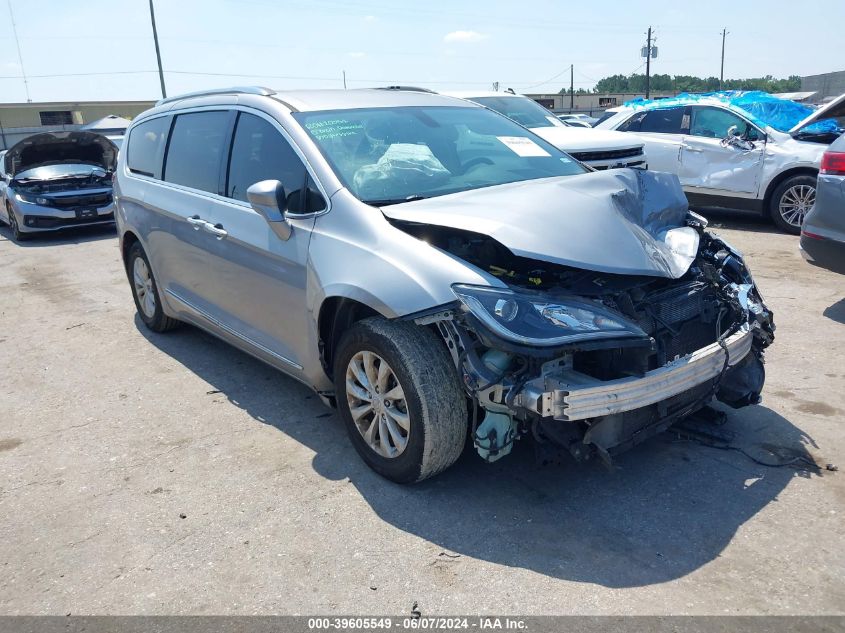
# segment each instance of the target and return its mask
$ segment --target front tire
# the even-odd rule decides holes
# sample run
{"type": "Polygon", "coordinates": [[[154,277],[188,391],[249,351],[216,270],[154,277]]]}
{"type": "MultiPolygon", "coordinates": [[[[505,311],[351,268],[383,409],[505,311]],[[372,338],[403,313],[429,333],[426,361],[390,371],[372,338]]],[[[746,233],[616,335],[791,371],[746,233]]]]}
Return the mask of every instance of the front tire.
{"type": "Polygon", "coordinates": [[[157,284],[154,277],[147,257],[140,243],[136,242],[130,247],[126,262],[127,272],[132,290],[133,297],[139,317],[150,330],[161,333],[172,329],[178,326],[181,322],[168,316],[164,313],[157,284]]]}
{"type": "Polygon", "coordinates": [[[6,207],[8,222],[12,235],[13,240],[17,242],[28,240],[30,235],[21,231],[15,214],[11,208],[10,204],[7,200],[6,207]]]}
{"type": "Polygon", "coordinates": [[[796,235],[800,234],[803,221],[815,202],[817,178],[810,175],[797,175],[785,179],[773,192],[769,204],[769,213],[775,225],[784,232],[796,235]]]}
{"type": "Polygon", "coordinates": [[[458,374],[445,348],[431,331],[409,322],[388,321],[377,316],[357,323],[343,336],[335,355],[334,378],[338,407],[353,445],[363,460],[376,472],[397,483],[417,482],[442,472],[459,458],[465,445],[467,430],[466,401],[458,374]]]}

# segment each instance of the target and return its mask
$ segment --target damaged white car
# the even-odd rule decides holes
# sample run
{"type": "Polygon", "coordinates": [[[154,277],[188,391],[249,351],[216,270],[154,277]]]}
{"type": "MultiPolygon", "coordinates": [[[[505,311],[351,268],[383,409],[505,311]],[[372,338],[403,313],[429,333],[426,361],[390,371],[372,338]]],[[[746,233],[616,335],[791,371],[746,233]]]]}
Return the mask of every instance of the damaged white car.
{"type": "Polygon", "coordinates": [[[5,152],[1,168],[4,188],[0,210],[0,219],[10,226],[13,239],[20,241],[40,233],[82,226],[107,225],[114,222],[112,191],[112,173],[117,160],[118,148],[104,136],[89,132],[50,132],[28,137],[5,152]]]}
{"type": "Polygon", "coordinates": [[[735,98],[724,92],[722,97],[691,95],[668,99],[637,102],[613,110],[610,116],[595,124],[598,129],[628,132],[645,142],[650,168],[677,174],[691,205],[695,207],[717,207],[755,211],[768,216],[783,231],[799,235],[803,219],[815,203],[816,184],[821,158],[827,146],[837,138],[845,125],[845,94],[817,110],[763,93],[749,93],[735,98]]]}
{"type": "Polygon", "coordinates": [[[415,482],[443,471],[461,455],[469,432],[481,457],[491,462],[508,454],[514,442],[525,437],[581,460],[596,456],[605,460],[703,408],[715,397],[735,407],[757,404],[764,381],[763,352],[773,339],[773,321],[738,251],[705,230],[703,219],[690,213],[676,176],[629,169],[593,172],[508,118],[468,102],[431,94],[377,90],[285,92],[256,88],[213,91],[165,100],[132,123],[116,174],[117,218],[123,258],[140,319],[153,331],[164,332],[184,321],[195,324],[314,388],[327,403],[337,405],[356,450],[373,469],[395,482],[415,482]]]}

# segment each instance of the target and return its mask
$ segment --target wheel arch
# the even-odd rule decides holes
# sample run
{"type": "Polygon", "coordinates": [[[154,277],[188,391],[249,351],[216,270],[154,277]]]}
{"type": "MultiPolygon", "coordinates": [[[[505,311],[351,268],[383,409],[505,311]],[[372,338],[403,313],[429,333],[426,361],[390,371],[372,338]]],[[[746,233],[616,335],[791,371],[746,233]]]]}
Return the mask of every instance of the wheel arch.
{"type": "Polygon", "coordinates": [[[136,243],[140,243],[140,238],[132,230],[127,230],[122,234],[120,243],[121,257],[125,268],[127,264],[127,260],[131,247],[136,243]]]}
{"type": "Polygon", "coordinates": [[[372,316],[387,316],[368,303],[344,295],[333,295],[325,298],[319,307],[317,323],[321,365],[326,373],[331,378],[335,352],[344,333],[350,329],[355,323],[372,316]]]}
{"type": "Polygon", "coordinates": [[[771,198],[777,187],[790,177],[801,175],[805,175],[814,177],[818,177],[818,168],[806,166],[801,166],[788,169],[778,174],[771,180],[767,186],[765,194],[763,198],[763,207],[764,213],[768,213],[770,208],[771,198]]]}

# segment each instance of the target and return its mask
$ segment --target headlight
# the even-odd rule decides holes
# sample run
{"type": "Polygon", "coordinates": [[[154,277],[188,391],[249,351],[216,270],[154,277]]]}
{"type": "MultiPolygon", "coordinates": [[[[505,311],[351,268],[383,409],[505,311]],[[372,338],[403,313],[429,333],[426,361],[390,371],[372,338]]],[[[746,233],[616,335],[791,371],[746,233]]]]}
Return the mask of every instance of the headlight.
{"type": "Polygon", "coordinates": [[[638,326],[599,304],[576,298],[555,301],[513,292],[507,289],[457,284],[451,287],[456,296],[469,311],[499,336],[514,342],[538,346],[551,346],[592,339],[639,336],[647,336],[638,326]]]}
{"type": "Polygon", "coordinates": [[[18,192],[17,195],[18,199],[24,202],[41,205],[42,206],[49,206],[52,202],[48,198],[31,194],[27,194],[18,192]]]}

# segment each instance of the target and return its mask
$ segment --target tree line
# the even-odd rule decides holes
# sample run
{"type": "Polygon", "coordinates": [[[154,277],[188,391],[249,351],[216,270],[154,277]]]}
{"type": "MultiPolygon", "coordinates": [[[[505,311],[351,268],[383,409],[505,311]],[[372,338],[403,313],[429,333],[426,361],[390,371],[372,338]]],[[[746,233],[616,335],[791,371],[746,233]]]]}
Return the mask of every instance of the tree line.
{"type": "MultiPolygon", "coordinates": [[[[710,92],[719,90],[719,77],[702,77],[683,75],[656,74],[651,76],[650,89],[656,92],[710,92]]],[[[768,75],[763,77],[743,79],[726,79],[723,83],[723,90],[760,90],[773,93],[800,91],[800,76],[794,75],[784,79],[778,79],[768,75]]],[[[645,93],[645,74],[634,74],[628,75],[616,74],[599,80],[593,90],[578,89],[575,94],[634,93],[645,93]]],[[[570,94],[567,87],[560,90],[559,94],[570,94]]]]}

